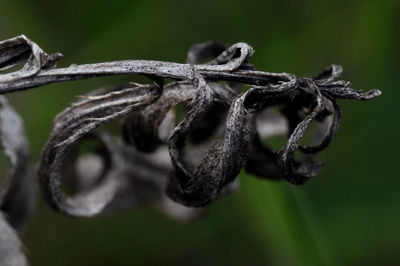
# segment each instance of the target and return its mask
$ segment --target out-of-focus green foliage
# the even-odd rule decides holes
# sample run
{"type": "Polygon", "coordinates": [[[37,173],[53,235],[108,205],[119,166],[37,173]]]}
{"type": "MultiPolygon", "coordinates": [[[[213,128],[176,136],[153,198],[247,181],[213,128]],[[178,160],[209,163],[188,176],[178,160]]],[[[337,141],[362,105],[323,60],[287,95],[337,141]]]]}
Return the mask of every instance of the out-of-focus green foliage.
{"type": "MultiPolygon", "coordinates": [[[[253,61],[258,69],[277,72],[283,71],[309,77],[331,63],[343,64],[345,80],[350,80],[355,88],[380,88],[384,95],[369,102],[340,102],[345,116],[337,137],[320,158],[328,162],[321,174],[302,187],[256,179],[243,173],[239,191],[214,203],[205,219],[193,225],[183,225],[170,220],[149,207],[113,216],[89,219],[71,219],[54,212],[41,202],[28,230],[22,235],[31,265],[324,265],[400,265],[400,180],[397,165],[399,150],[399,105],[400,91],[397,85],[400,55],[399,42],[399,20],[400,2],[396,0],[320,1],[290,1],[286,0],[264,1],[220,1],[210,0],[174,1],[168,0],[112,1],[0,0],[0,40],[23,33],[36,42],[47,52],[61,51],[66,56],[59,65],[66,66],[72,63],[85,63],[121,59],[149,59],[184,62],[187,50],[192,44],[213,39],[231,43],[244,40],[256,49],[253,61]]],[[[117,82],[138,79],[134,76],[107,78],[53,85],[8,96],[24,119],[35,162],[39,157],[54,117],[79,95],[96,88],[117,82]]]]}

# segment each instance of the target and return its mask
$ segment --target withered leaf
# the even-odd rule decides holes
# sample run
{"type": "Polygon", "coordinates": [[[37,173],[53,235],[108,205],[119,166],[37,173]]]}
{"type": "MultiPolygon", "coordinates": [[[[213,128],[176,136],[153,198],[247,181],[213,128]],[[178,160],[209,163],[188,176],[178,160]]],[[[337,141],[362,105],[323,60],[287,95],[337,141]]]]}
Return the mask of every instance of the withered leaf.
{"type": "MultiPolygon", "coordinates": [[[[243,165],[249,172],[264,178],[285,179],[294,184],[302,184],[321,170],[322,164],[313,160],[314,155],[328,147],[337,132],[342,115],[336,99],[368,100],[380,95],[379,89],[365,92],[352,89],[349,82],[338,79],[343,71],[340,65],[331,65],[312,78],[298,78],[292,74],[259,71],[249,62],[255,50],[246,43],[239,43],[229,46],[213,41],[195,45],[189,50],[187,64],[145,60],[129,60],[71,66],[67,68],[54,68],[60,54],[48,55],[23,35],[0,43],[0,71],[4,72],[18,64],[25,64],[21,70],[0,75],[0,93],[26,89],[56,82],[84,79],[107,75],[130,74],[134,73],[148,76],[155,82],[155,86],[139,86],[135,88],[118,88],[102,94],[89,96],[68,108],[56,118],[47,144],[43,151],[38,173],[42,190],[49,203],[56,209],[71,215],[90,216],[104,211],[112,205],[117,194],[121,192],[120,185],[131,173],[119,173],[107,167],[107,177],[81,195],[68,198],[61,190],[61,171],[68,154],[81,139],[102,124],[126,115],[123,129],[125,144],[110,145],[107,155],[109,159],[123,162],[157,154],[168,146],[172,164],[164,172],[168,181],[166,194],[181,204],[194,207],[205,206],[213,200],[236,187],[235,180],[243,165]],[[284,106],[280,111],[288,126],[284,129],[276,127],[268,132],[285,133],[289,136],[286,143],[279,151],[272,150],[264,140],[266,130],[257,128],[261,125],[272,125],[270,117],[261,115],[264,110],[276,106],[284,106]],[[319,124],[314,140],[307,147],[300,144],[310,125],[314,120],[319,124]],[[174,107],[185,102],[188,110],[181,122],[175,126],[174,107]],[[171,78],[179,81],[163,86],[164,78],[171,78]],[[297,150],[307,155],[303,160],[294,156],[297,150]],[[247,92],[240,93],[243,84],[252,86],[247,92]]],[[[164,192],[156,192],[157,197],[165,196],[164,192]]],[[[166,186],[158,184],[154,191],[166,186]]],[[[149,202],[158,202],[149,195],[149,202]]],[[[83,160],[75,158],[79,163],[83,160]]],[[[135,195],[141,194],[135,190],[135,195]]]]}
{"type": "Polygon", "coordinates": [[[0,141],[2,149],[9,162],[9,169],[5,179],[0,190],[0,265],[13,266],[27,265],[27,261],[21,249],[22,244],[18,238],[17,231],[23,229],[32,213],[35,205],[35,193],[33,183],[33,173],[30,163],[30,158],[29,145],[25,135],[22,120],[9,104],[7,100],[4,96],[0,96],[0,141]]]}

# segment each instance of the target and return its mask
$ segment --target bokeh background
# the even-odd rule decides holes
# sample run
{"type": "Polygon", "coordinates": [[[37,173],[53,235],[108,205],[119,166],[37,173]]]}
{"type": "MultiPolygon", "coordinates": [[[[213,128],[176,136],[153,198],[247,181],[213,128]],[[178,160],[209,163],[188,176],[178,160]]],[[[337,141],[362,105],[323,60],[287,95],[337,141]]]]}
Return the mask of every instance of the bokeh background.
{"type": "MultiPolygon", "coordinates": [[[[228,43],[243,41],[252,45],[256,52],[252,61],[259,70],[294,73],[299,76],[310,76],[333,62],[344,66],[344,79],[352,81],[353,87],[361,89],[381,88],[383,96],[368,102],[340,101],[344,118],[334,143],[318,158],[327,162],[322,172],[303,186],[294,186],[287,183],[260,180],[242,173],[240,190],[213,203],[206,218],[192,225],[178,223],[148,207],[104,217],[85,219],[68,218],[53,211],[39,199],[38,209],[29,226],[21,236],[26,248],[27,255],[32,265],[240,265],[400,265],[400,178],[398,163],[399,149],[399,58],[399,21],[400,1],[381,0],[291,1],[286,0],[264,1],[224,1],[206,0],[178,1],[164,0],[112,1],[0,0],[0,39],[6,39],[23,33],[36,42],[47,52],[62,52],[65,56],[58,66],[121,59],[148,59],[184,62],[187,50],[192,44],[209,40],[219,40],[228,43]]],[[[24,119],[35,163],[45,142],[54,117],[79,95],[98,87],[136,79],[135,75],[57,84],[7,96],[24,119]]]]}

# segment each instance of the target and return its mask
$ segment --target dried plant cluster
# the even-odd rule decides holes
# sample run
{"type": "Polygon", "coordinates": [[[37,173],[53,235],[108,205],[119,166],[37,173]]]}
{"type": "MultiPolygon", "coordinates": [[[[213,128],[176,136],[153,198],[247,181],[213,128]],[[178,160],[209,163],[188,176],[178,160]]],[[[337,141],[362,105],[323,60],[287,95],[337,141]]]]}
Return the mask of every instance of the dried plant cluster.
{"type": "MultiPolygon", "coordinates": [[[[152,81],[151,85],[130,84],[95,91],[81,98],[56,116],[47,143],[43,149],[37,172],[41,192],[51,207],[70,216],[90,216],[130,208],[144,204],[152,204],[170,216],[182,221],[192,221],[202,216],[210,202],[238,188],[237,177],[242,168],[256,176],[268,179],[281,179],[297,185],[303,184],[321,170],[323,164],[312,159],[314,155],[328,146],[338,129],[342,117],[336,99],[368,100],[380,95],[380,90],[372,90],[365,93],[352,89],[349,82],[338,80],[342,72],[341,66],[333,65],[311,78],[298,78],[293,74],[257,71],[250,61],[254,51],[247,43],[238,43],[229,47],[217,42],[207,42],[193,46],[189,51],[186,64],[141,60],[130,60],[70,66],[66,68],[56,68],[56,62],[63,56],[58,53],[48,55],[36,44],[22,35],[0,43],[0,94],[19,91],[57,82],[85,79],[108,75],[127,74],[142,74],[152,81]],[[101,125],[120,118],[124,119],[120,139],[96,128],[101,125]],[[275,151],[264,142],[265,137],[287,133],[288,139],[280,150],[275,151]],[[309,146],[301,145],[301,141],[313,120],[318,124],[314,140],[309,146]],[[80,156],[80,145],[89,138],[99,143],[92,152],[80,156]],[[68,196],[62,188],[63,175],[73,194],[68,196]],[[177,105],[182,107],[183,119],[177,124],[176,111],[177,105]],[[296,151],[306,154],[303,158],[295,158],[296,151]],[[166,84],[166,77],[176,81],[166,84]],[[242,85],[250,85],[246,92],[242,85]],[[270,108],[279,105],[279,111],[270,108]],[[21,64],[21,69],[15,70],[21,64]]],[[[2,95],[0,101],[0,137],[3,150],[10,162],[10,169],[0,193],[0,265],[25,265],[26,261],[14,230],[19,230],[32,212],[34,203],[34,176],[29,158],[29,147],[20,117],[8,104],[2,95]]]]}

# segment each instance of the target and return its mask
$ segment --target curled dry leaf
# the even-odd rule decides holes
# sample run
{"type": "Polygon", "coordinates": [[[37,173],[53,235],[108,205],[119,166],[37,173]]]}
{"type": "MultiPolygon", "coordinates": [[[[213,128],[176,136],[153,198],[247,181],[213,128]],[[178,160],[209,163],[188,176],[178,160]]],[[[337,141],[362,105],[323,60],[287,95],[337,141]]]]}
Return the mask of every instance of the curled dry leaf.
{"type": "MultiPolygon", "coordinates": [[[[76,182],[75,195],[70,199],[75,201],[80,200],[80,206],[92,205],[101,206],[94,212],[88,213],[84,216],[89,216],[102,213],[110,213],[123,210],[130,210],[142,205],[150,204],[155,206],[168,215],[178,220],[185,222],[193,221],[201,217],[205,210],[185,207],[170,200],[164,193],[165,188],[169,175],[173,168],[168,153],[167,149],[159,149],[155,152],[151,153],[145,153],[141,152],[132,146],[128,146],[120,141],[103,132],[97,131],[85,137],[95,139],[101,143],[101,148],[89,155],[78,157],[77,153],[72,150],[73,156],[71,162],[76,166],[76,172],[73,176],[76,182]],[[96,191],[103,191],[95,196],[96,191]]],[[[72,147],[76,151],[80,143],[72,147]]]]}
{"type": "Polygon", "coordinates": [[[27,265],[27,262],[21,248],[21,244],[18,238],[16,230],[22,230],[33,211],[35,200],[35,195],[33,183],[33,172],[30,165],[30,161],[29,146],[25,134],[22,121],[18,114],[13,110],[4,96],[0,96],[0,140],[2,149],[9,162],[10,168],[0,190],[0,265],[8,265],[12,266],[27,265]]]}
{"type": "Polygon", "coordinates": [[[58,53],[50,55],[46,54],[38,45],[27,38],[23,35],[11,39],[0,42],[0,82],[3,83],[12,82],[36,75],[42,69],[47,69],[55,67],[57,61],[62,58],[62,54],[58,53]],[[2,73],[22,64],[23,64],[22,69],[8,73],[2,73]]]}
{"type": "Polygon", "coordinates": [[[92,130],[105,123],[114,120],[135,110],[139,109],[155,101],[160,96],[160,88],[158,84],[153,86],[142,86],[131,88],[120,88],[103,94],[92,96],[88,96],[82,100],[72,105],[63,112],[57,116],[48,141],[43,151],[38,171],[40,186],[50,204],[55,208],[71,215],[82,216],[89,216],[99,213],[112,198],[118,185],[118,181],[111,178],[109,182],[92,190],[87,197],[78,196],[73,198],[65,196],[61,189],[61,171],[67,152],[71,149],[71,145],[92,130]]]}
{"type": "Polygon", "coordinates": [[[11,227],[6,220],[6,219],[0,212],[0,265],[5,266],[23,266],[28,265],[27,260],[22,250],[22,245],[18,237],[17,238],[17,233],[14,228],[11,227]]]}
{"type": "Polygon", "coordinates": [[[172,206],[180,206],[181,210],[174,209],[169,214],[196,213],[196,209],[183,207],[204,207],[218,197],[234,190],[237,186],[236,178],[242,168],[260,178],[283,179],[297,185],[302,184],[322,170],[322,163],[314,161],[314,155],[328,147],[337,132],[342,116],[337,99],[369,100],[381,94],[379,90],[364,92],[352,89],[349,82],[338,79],[343,71],[340,65],[331,65],[312,78],[299,78],[292,74],[259,71],[249,62],[255,51],[247,43],[239,43],[229,46],[216,42],[207,42],[193,46],[189,51],[186,64],[145,60],[129,60],[71,66],[66,68],[54,68],[56,60],[60,58],[60,54],[48,55],[23,35],[0,43],[0,71],[4,71],[18,63],[26,64],[20,71],[0,75],[0,93],[12,92],[57,82],[84,79],[107,75],[136,74],[145,75],[154,81],[155,85],[140,85],[133,88],[120,87],[89,96],[73,104],[56,117],[49,139],[42,153],[38,171],[41,189],[50,205],[60,211],[73,216],[89,216],[143,203],[154,203],[165,211],[172,206]],[[88,165],[95,162],[95,157],[79,158],[75,151],[80,140],[89,134],[100,140],[106,151],[92,173],[75,173],[68,176],[77,184],[77,194],[68,197],[61,189],[62,168],[72,162],[77,165],[88,165]],[[122,117],[126,118],[123,125],[123,143],[102,133],[93,133],[94,129],[103,124],[122,117]],[[278,134],[288,134],[288,139],[282,148],[276,151],[269,147],[264,138],[278,134]],[[300,144],[313,121],[318,124],[314,140],[306,146],[300,144]],[[185,104],[184,119],[175,125],[176,106],[185,104]],[[266,110],[280,105],[279,115],[264,115],[266,110]],[[305,158],[295,158],[296,150],[305,153],[305,158]],[[164,78],[173,78],[176,82],[164,85],[164,78]],[[244,93],[241,85],[251,85],[244,93]],[[169,157],[165,152],[168,147],[169,157]]]}

